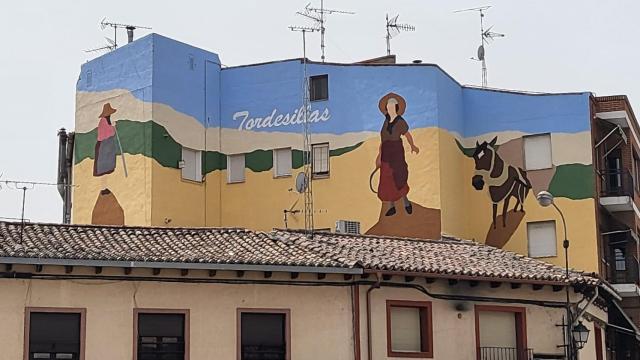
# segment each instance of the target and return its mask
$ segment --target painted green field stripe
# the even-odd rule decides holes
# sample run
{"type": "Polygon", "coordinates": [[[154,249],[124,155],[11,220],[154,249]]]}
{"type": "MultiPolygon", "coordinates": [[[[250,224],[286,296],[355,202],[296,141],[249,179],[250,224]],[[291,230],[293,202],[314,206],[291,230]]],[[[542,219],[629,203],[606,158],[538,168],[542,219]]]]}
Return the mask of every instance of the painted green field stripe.
{"type": "Polygon", "coordinates": [[[566,197],[574,200],[592,198],[595,196],[594,170],[592,165],[576,164],[558,165],[549,186],[549,190],[555,197],[566,197]]]}
{"type": "MultiPolygon", "coordinates": [[[[125,153],[136,155],[140,154],[154,159],[164,167],[178,168],[178,164],[182,157],[182,147],[168,132],[165,127],[150,120],[143,122],[127,120],[118,120],[115,125],[125,153]]],[[[87,158],[94,159],[95,146],[97,139],[97,128],[85,133],[75,133],[75,163],[77,164],[87,158]]],[[[270,171],[273,167],[273,150],[255,150],[245,154],[245,166],[254,172],[270,171]]],[[[217,151],[205,151],[203,155],[203,172],[206,174],[210,172],[227,168],[227,155],[217,151]]],[[[299,150],[292,150],[292,167],[296,169],[303,166],[303,152],[299,150]]],[[[351,146],[330,150],[330,156],[339,156],[354,150],[363,144],[361,142],[351,146]]]]}

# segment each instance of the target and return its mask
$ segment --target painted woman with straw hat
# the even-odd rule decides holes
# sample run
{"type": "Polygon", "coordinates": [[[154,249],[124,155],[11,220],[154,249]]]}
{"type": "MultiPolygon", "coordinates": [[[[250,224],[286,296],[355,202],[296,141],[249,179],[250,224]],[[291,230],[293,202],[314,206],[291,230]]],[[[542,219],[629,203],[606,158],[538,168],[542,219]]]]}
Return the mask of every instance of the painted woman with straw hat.
{"type": "Polygon", "coordinates": [[[97,141],[95,147],[95,152],[93,174],[95,176],[100,176],[111,173],[115,170],[117,153],[117,146],[116,129],[111,120],[111,115],[115,113],[116,109],[112,108],[110,103],[104,103],[102,112],[99,117],[99,121],[97,129],[97,141]]]}
{"type": "Polygon", "coordinates": [[[399,94],[389,93],[380,99],[379,108],[385,117],[384,123],[381,130],[381,143],[376,160],[376,167],[380,169],[380,179],[377,193],[380,200],[389,203],[388,209],[384,216],[391,216],[396,213],[395,202],[402,199],[406,213],[411,214],[413,210],[411,203],[407,197],[409,190],[408,181],[408,167],[406,162],[402,136],[404,136],[411,148],[412,153],[419,154],[419,148],[415,145],[407,123],[402,117],[406,108],[406,101],[399,94]]]}

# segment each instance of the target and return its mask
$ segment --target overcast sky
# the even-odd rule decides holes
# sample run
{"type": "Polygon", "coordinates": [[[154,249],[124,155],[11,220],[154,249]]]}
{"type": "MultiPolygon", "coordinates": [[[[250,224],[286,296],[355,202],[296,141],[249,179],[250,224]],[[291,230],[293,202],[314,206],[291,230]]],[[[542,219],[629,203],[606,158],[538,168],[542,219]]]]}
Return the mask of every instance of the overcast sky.
{"type": "MultiPolygon", "coordinates": [[[[154,27],[151,31],[218,53],[224,65],[232,66],[301,56],[300,34],[290,32],[286,26],[309,24],[294,13],[306,5],[308,0],[160,1],[142,1],[120,0],[100,1],[43,0],[39,1],[6,1],[0,11],[0,37],[2,44],[0,55],[0,168],[1,180],[17,179],[35,181],[56,182],[57,130],[62,127],[74,129],[75,86],[81,63],[99,55],[86,53],[82,50],[104,46],[104,36],[113,37],[112,31],[99,29],[99,21],[106,16],[108,20],[154,27]]],[[[416,26],[415,32],[401,34],[392,40],[392,49],[402,63],[417,59],[437,64],[463,84],[480,84],[480,65],[468,58],[474,56],[479,42],[479,21],[477,13],[453,13],[454,10],[492,4],[485,21],[497,32],[506,33],[506,37],[498,39],[487,48],[489,87],[547,92],[590,91],[598,95],[628,94],[636,111],[640,115],[640,14],[640,0],[537,0],[533,1],[497,0],[484,1],[404,0],[389,1],[365,0],[325,0],[325,7],[355,11],[357,15],[335,15],[328,18],[326,26],[327,62],[350,62],[385,55],[385,13],[400,14],[400,20],[416,26]]],[[[39,186],[27,192],[25,217],[33,221],[59,222],[61,218],[61,201],[55,187],[39,186]]],[[[20,217],[21,193],[0,183],[0,217],[20,217]]],[[[310,35],[308,55],[312,60],[319,60],[319,36],[310,35]]],[[[118,40],[126,40],[126,33],[120,32],[118,40]]],[[[148,31],[138,31],[136,37],[144,35],[148,31]]]]}

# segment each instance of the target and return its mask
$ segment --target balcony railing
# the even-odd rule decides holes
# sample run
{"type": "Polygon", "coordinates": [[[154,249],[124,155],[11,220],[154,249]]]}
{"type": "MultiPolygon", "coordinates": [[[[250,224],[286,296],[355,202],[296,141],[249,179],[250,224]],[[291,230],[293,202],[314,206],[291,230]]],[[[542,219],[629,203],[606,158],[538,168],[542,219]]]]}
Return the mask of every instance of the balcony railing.
{"type": "Polygon", "coordinates": [[[505,347],[480,347],[480,353],[479,360],[533,360],[533,349],[524,349],[505,347]]]}
{"type": "Polygon", "coordinates": [[[609,257],[608,276],[608,281],[614,284],[640,284],[639,261],[637,257],[632,255],[620,256],[616,257],[615,253],[609,257]]]}
{"type": "Polygon", "coordinates": [[[634,180],[630,172],[625,169],[615,169],[613,170],[601,170],[599,173],[601,181],[601,196],[634,196],[634,180]]]}

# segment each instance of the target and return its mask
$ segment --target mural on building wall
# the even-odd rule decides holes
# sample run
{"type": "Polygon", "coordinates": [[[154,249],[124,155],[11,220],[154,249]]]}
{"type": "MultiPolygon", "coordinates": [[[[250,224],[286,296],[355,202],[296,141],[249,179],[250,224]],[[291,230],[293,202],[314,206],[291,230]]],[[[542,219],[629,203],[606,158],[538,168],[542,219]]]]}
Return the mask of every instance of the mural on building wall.
{"type": "Polygon", "coordinates": [[[476,146],[472,156],[475,163],[474,173],[471,183],[476,190],[487,192],[492,204],[492,227],[489,231],[486,241],[488,245],[502,247],[515,231],[524,217],[524,202],[532,186],[525,171],[521,168],[508,164],[501,158],[496,149],[497,137],[495,137],[489,142],[484,141],[480,144],[476,140],[476,146]],[[497,216],[498,206],[502,202],[502,214],[497,216]],[[509,205],[512,198],[515,202],[513,209],[509,211],[509,205]]]}
{"type": "Polygon", "coordinates": [[[91,224],[109,225],[124,225],[124,211],[114,194],[109,189],[105,189],[100,192],[92,211],[91,224]]]}
{"type": "Polygon", "coordinates": [[[404,138],[409,146],[411,154],[419,154],[420,150],[409,131],[409,125],[402,116],[407,108],[406,100],[400,95],[393,93],[388,93],[379,100],[378,107],[380,111],[384,116],[384,120],[380,133],[380,142],[375,163],[375,169],[369,179],[370,188],[382,202],[380,217],[377,223],[367,231],[367,234],[406,236],[407,237],[436,238],[440,237],[440,215],[439,210],[427,208],[408,200],[409,186],[409,171],[405,156],[404,138]],[[373,187],[372,182],[376,172],[379,172],[379,180],[376,192],[373,187]],[[401,210],[396,209],[401,206],[401,210]]]}
{"type": "Polygon", "coordinates": [[[111,103],[104,103],[102,112],[99,116],[99,122],[97,128],[97,139],[94,151],[94,160],[93,176],[101,176],[112,173],[115,169],[116,165],[117,149],[119,145],[116,134],[116,129],[110,118],[117,110],[111,107],[111,103]]]}

